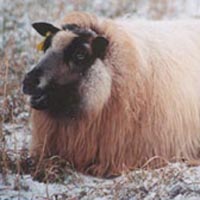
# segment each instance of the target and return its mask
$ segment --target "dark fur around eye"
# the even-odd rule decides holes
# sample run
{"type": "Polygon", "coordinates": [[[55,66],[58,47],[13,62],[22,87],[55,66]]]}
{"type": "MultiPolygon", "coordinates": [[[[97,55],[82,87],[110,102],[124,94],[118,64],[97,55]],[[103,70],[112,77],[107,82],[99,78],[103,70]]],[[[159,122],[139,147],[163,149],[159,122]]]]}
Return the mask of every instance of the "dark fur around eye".
{"type": "MultiPolygon", "coordinates": [[[[82,38],[75,38],[69,46],[65,48],[67,49],[64,50],[64,61],[67,63],[72,60],[74,55],[79,52],[81,51],[87,51],[84,46],[85,43],[86,45],[87,41],[82,38]]],[[[86,53],[88,52],[84,52],[86,53]]]]}
{"type": "Polygon", "coordinates": [[[87,40],[81,37],[77,38],[75,38],[72,42],[64,51],[64,62],[68,64],[71,62],[73,63],[73,70],[77,71],[78,72],[83,72],[89,68],[91,66],[95,59],[93,55],[92,55],[87,47],[86,47],[88,44],[87,40]]]}
{"type": "Polygon", "coordinates": [[[82,64],[86,62],[87,62],[87,59],[88,61],[90,55],[89,54],[88,50],[82,46],[82,47],[77,48],[73,53],[72,58],[73,62],[76,64],[82,64]]]}

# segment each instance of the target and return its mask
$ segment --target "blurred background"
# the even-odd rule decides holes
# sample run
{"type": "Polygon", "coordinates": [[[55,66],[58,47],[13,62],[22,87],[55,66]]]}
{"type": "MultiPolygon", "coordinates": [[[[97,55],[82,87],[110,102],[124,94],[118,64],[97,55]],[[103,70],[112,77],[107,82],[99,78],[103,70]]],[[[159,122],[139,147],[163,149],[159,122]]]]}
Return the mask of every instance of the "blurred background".
{"type": "Polygon", "coordinates": [[[137,18],[141,18],[157,20],[185,18],[200,18],[200,0],[92,0],[94,1],[86,0],[16,0],[0,0],[0,106],[0,133],[2,133],[2,123],[4,130],[7,123],[26,123],[29,115],[29,108],[26,99],[21,92],[21,81],[25,73],[35,62],[41,55],[35,48],[37,42],[41,40],[40,35],[39,37],[31,27],[31,23],[35,21],[42,21],[57,22],[65,15],[71,11],[75,10],[91,12],[100,16],[113,18],[123,16],[131,16],[137,18]]]}

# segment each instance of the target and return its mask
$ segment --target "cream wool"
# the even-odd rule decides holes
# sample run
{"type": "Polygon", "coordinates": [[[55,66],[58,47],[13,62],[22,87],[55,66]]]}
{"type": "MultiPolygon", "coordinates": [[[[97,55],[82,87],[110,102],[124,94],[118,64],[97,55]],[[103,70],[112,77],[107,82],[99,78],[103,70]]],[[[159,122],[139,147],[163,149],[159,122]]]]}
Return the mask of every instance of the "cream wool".
{"type": "MultiPolygon", "coordinates": [[[[106,69],[97,64],[96,71],[100,70],[99,77],[93,77],[81,86],[80,92],[88,94],[84,96],[87,100],[86,104],[91,107],[85,110],[85,115],[77,119],[68,120],[51,118],[47,113],[33,109],[32,114],[33,132],[31,152],[32,156],[44,156],[59,155],[72,163],[77,170],[99,176],[119,175],[125,170],[141,167],[153,157],[159,157],[163,159],[170,160],[183,158],[193,160],[199,159],[200,135],[200,23],[196,21],[186,22],[182,21],[166,22],[157,22],[126,20],[103,20],[86,13],[70,13],[60,24],[76,24],[82,27],[89,28],[105,36],[109,41],[109,47],[104,60],[106,69]],[[93,91],[93,86],[100,89],[93,91]]],[[[155,167],[160,161],[153,161],[151,166],[155,167]]],[[[95,76],[91,72],[90,77],[95,76]]]]}

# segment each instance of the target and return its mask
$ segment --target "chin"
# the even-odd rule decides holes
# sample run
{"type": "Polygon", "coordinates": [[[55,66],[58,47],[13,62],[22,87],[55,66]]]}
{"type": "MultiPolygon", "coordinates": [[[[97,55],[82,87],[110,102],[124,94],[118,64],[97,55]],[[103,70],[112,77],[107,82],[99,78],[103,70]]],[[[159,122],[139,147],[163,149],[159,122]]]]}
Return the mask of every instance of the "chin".
{"type": "Polygon", "coordinates": [[[33,109],[47,113],[52,117],[55,118],[68,118],[77,116],[81,111],[81,99],[78,93],[77,88],[77,84],[68,84],[64,85],[52,84],[45,90],[39,94],[35,94],[31,95],[30,100],[30,105],[33,109]]]}
{"type": "Polygon", "coordinates": [[[32,95],[30,98],[30,105],[33,109],[40,110],[47,110],[48,108],[48,99],[47,95],[43,94],[45,95],[32,95]]]}

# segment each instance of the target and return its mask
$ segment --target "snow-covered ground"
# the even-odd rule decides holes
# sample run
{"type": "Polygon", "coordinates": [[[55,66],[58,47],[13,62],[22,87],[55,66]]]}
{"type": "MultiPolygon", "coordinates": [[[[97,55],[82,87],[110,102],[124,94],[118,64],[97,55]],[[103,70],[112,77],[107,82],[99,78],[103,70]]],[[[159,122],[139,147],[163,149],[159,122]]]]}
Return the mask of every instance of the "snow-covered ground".
{"type": "MultiPolygon", "coordinates": [[[[5,175],[0,174],[0,200],[13,199],[13,200],[24,199],[30,200],[31,199],[45,200],[68,199],[74,200],[79,199],[89,200],[112,199],[131,200],[142,199],[148,200],[157,199],[163,199],[170,200],[168,199],[181,200],[194,200],[200,199],[200,167],[189,167],[182,163],[177,163],[173,164],[170,164],[166,167],[156,170],[145,170],[141,169],[125,174],[120,177],[112,179],[100,179],[84,175],[74,172],[66,177],[64,182],[59,184],[53,183],[54,184],[41,183],[37,181],[34,181],[30,175],[24,175],[14,174],[10,172],[5,176],[5,175]]],[[[28,147],[30,139],[30,130],[22,125],[18,125],[6,124],[3,129],[7,133],[6,137],[8,148],[11,148],[16,151],[23,147],[28,147]],[[13,134],[9,134],[8,131],[9,131],[13,134]]]]}
{"type": "MultiPolygon", "coordinates": [[[[59,184],[53,183],[54,184],[41,183],[37,181],[34,181],[30,175],[24,175],[14,174],[10,172],[5,176],[0,173],[0,200],[13,199],[13,200],[24,199],[30,200],[31,199],[46,200],[67,199],[74,200],[78,199],[89,200],[111,199],[132,200],[143,199],[147,200],[158,199],[163,199],[170,200],[168,199],[181,200],[194,200],[200,199],[200,167],[189,167],[182,163],[173,163],[175,164],[170,164],[166,167],[155,170],[147,170],[139,169],[129,173],[125,174],[120,177],[112,179],[101,179],[83,175],[75,172],[65,178],[65,181],[59,184]]],[[[24,127],[25,126],[7,124],[4,128],[6,133],[8,129],[13,133],[6,136],[8,142],[8,146],[18,150],[22,147],[28,146],[30,140],[29,136],[30,130],[24,127]],[[19,147],[15,147],[16,143],[18,143],[19,147]]]]}
{"type": "MultiPolygon", "coordinates": [[[[75,10],[82,10],[92,12],[99,15],[110,17],[130,15],[136,18],[161,19],[190,18],[200,18],[200,0],[125,0],[121,1],[113,0],[93,0],[95,1],[84,0],[80,1],[64,0],[55,1],[51,0],[0,0],[0,147],[15,153],[19,151],[23,148],[28,148],[31,137],[29,125],[29,110],[26,98],[22,94],[20,88],[21,81],[25,72],[34,62],[40,55],[35,48],[36,41],[40,40],[31,27],[31,23],[34,21],[42,20],[55,22],[60,19],[68,12],[75,10]]],[[[112,199],[121,200],[160,199],[167,200],[171,199],[180,200],[195,200],[200,199],[200,167],[189,167],[185,164],[181,163],[170,164],[164,168],[156,170],[136,170],[117,178],[107,180],[86,176],[75,172],[68,174],[62,183],[40,183],[32,179],[31,175],[25,174],[13,173],[11,169],[5,172],[0,170],[0,200],[20,199],[56,200],[66,199],[75,200],[82,199],[89,200],[112,199]]],[[[0,157],[0,167],[2,165],[0,157]]]]}

